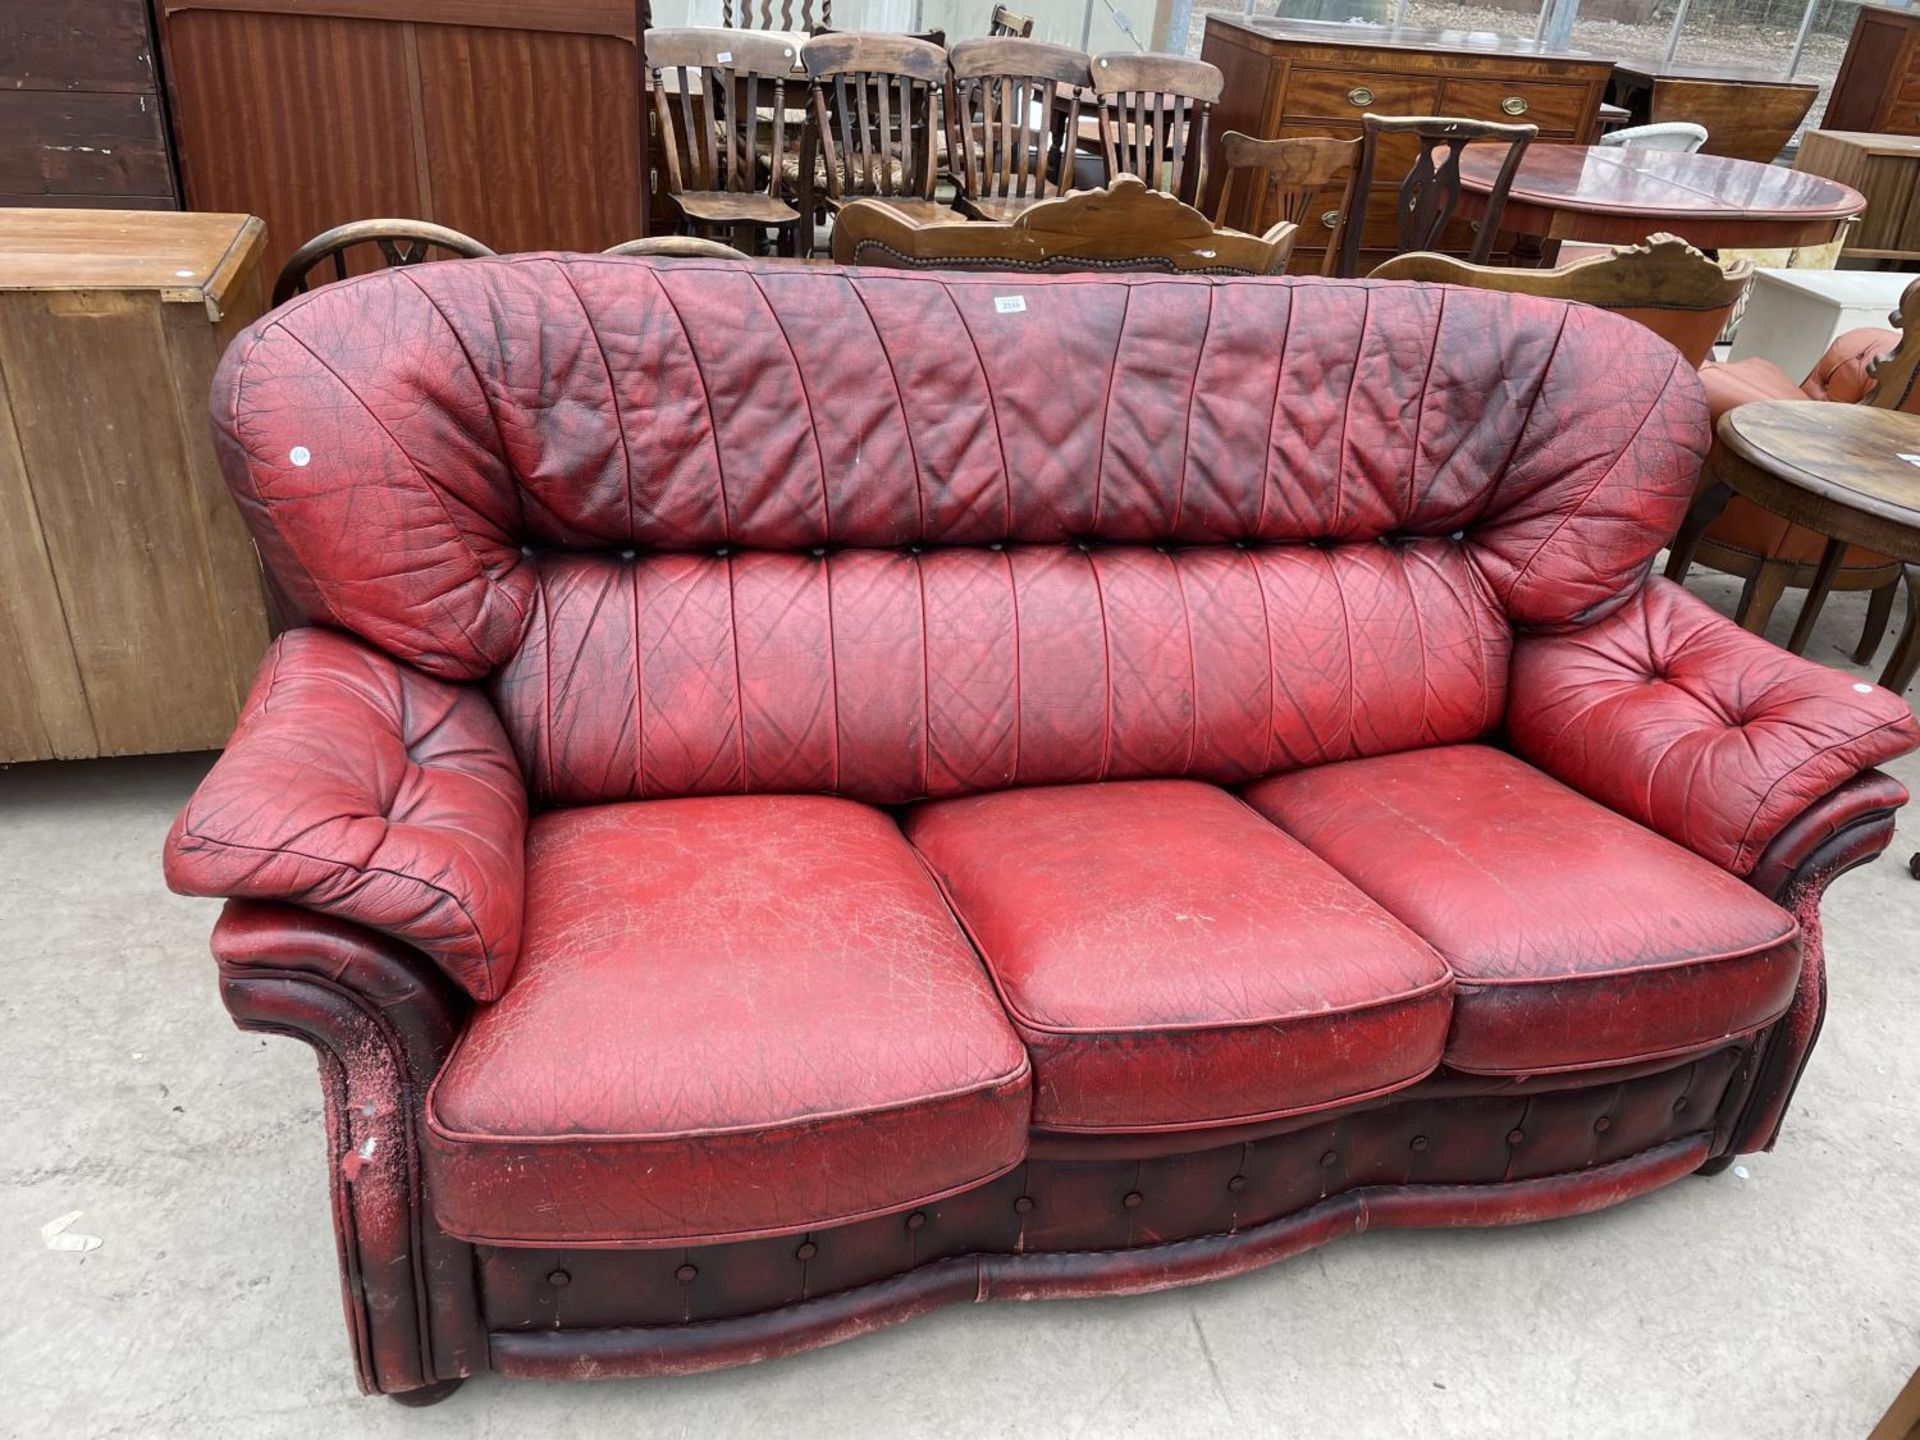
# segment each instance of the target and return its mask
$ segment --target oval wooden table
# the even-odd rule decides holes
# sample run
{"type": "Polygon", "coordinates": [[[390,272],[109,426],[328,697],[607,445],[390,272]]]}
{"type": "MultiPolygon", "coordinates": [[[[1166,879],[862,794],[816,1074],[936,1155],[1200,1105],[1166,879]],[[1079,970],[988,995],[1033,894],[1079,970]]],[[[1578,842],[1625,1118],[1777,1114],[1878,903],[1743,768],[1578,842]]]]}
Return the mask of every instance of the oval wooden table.
{"type": "Polygon", "coordinates": [[[1668,575],[1684,574],[1702,535],[1735,492],[1770,511],[1829,537],[1787,648],[1800,654],[1849,544],[1890,555],[1903,563],[1908,603],[1904,627],[1879,683],[1902,694],[1920,667],[1920,416],[1861,405],[1803,400],[1756,402],[1737,406],[1722,416],[1708,485],[1700,491],[1672,546],[1668,575]]]}
{"type": "MultiPolygon", "coordinates": [[[[1845,221],[1863,211],[1867,202],[1858,191],[1826,178],[1744,160],[1641,148],[1534,144],[1519,165],[1499,221],[1500,228],[1548,240],[1614,244],[1639,243],[1655,232],[1675,234],[1701,249],[1793,247],[1828,243],[1839,233],[1845,221]]],[[[1479,219],[1498,173],[1501,147],[1470,146],[1461,157],[1461,215],[1479,219]]]]}

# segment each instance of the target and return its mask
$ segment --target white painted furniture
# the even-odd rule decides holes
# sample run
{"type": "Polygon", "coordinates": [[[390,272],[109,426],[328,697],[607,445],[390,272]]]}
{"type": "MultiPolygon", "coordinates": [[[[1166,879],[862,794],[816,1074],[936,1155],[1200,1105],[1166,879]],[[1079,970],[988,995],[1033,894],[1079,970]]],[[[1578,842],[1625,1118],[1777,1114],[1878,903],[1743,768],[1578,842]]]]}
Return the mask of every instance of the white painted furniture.
{"type": "Polygon", "coordinates": [[[1836,336],[1859,327],[1887,328],[1911,275],[1887,272],[1762,268],[1754,271],[1747,305],[1731,347],[1731,360],[1759,357],[1771,360],[1796,382],[1808,375],[1836,336]]]}

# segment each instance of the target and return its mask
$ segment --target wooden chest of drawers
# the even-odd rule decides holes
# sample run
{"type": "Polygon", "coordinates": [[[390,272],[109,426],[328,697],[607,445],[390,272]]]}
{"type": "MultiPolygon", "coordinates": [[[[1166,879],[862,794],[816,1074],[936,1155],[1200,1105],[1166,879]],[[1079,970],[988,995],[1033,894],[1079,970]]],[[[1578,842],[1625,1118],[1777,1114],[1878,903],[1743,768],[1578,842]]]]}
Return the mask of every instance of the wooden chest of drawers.
{"type": "Polygon", "coordinates": [[[1920,13],[1865,4],[1860,7],[1844,59],[1836,78],[1820,128],[1830,130],[1920,135],[1920,13]]]}
{"type": "MultiPolygon", "coordinates": [[[[1613,66],[1609,60],[1575,52],[1547,53],[1530,40],[1485,37],[1486,43],[1470,43],[1458,32],[1394,29],[1364,30],[1348,25],[1263,19],[1249,21],[1209,14],[1201,54],[1225,74],[1225,90],[1211,122],[1208,189],[1202,205],[1211,214],[1223,176],[1218,156],[1219,136],[1232,129],[1262,138],[1299,135],[1359,135],[1363,113],[1444,115],[1540,126],[1539,142],[1591,143],[1598,135],[1598,110],[1613,66]]],[[[1395,137],[1384,143],[1373,193],[1366,197],[1360,273],[1394,253],[1393,193],[1416,156],[1412,137],[1395,137]]],[[[1340,188],[1332,187],[1299,239],[1290,268],[1297,273],[1317,273],[1331,229],[1340,188]]],[[[1276,217],[1246,213],[1244,204],[1226,223],[1258,233],[1276,217]]],[[[1471,236],[1463,223],[1448,236],[1448,247],[1465,251],[1471,236]]]]}

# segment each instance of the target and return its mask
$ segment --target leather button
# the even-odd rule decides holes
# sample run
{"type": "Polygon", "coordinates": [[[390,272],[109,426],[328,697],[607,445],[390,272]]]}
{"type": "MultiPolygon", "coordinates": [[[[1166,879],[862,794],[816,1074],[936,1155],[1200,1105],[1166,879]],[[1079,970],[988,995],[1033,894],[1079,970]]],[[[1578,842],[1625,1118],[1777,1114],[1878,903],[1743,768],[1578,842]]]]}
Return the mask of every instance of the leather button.
{"type": "Polygon", "coordinates": [[[680,1283],[689,1283],[698,1276],[698,1268],[690,1264],[683,1264],[676,1269],[675,1276],[680,1283]]]}
{"type": "Polygon", "coordinates": [[[554,1287],[565,1287],[571,1283],[571,1275],[566,1269],[556,1269],[547,1276],[547,1282],[554,1287]]]}
{"type": "Polygon", "coordinates": [[[1410,1148],[1416,1152],[1424,1152],[1428,1149],[1429,1139],[1423,1135],[1415,1135],[1410,1142],[1410,1148]]]}
{"type": "Polygon", "coordinates": [[[1506,1139],[1508,1144],[1516,1146],[1522,1143],[1526,1137],[1525,1133],[1522,1129],[1516,1128],[1508,1132],[1506,1139]]]}
{"type": "Polygon", "coordinates": [[[796,1250],[795,1255],[798,1260],[804,1262],[812,1260],[818,1253],[817,1247],[814,1243],[809,1241],[801,1244],[796,1250]]]}
{"type": "Polygon", "coordinates": [[[1022,1214],[1030,1213],[1034,1207],[1034,1202],[1031,1197],[1023,1195],[1013,1201],[1013,1207],[1016,1212],[1022,1214]]]}
{"type": "Polygon", "coordinates": [[[1672,1108],[1675,1113],[1683,1112],[1687,1107],[1688,1102],[1686,1096],[1682,1096],[1675,1099],[1672,1108]]]}
{"type": "Polygon", "coordinates": [[[1230,1193],[1238,1194],[1244,1191],[1249,1183],[1246,1176],[1242,1174],[1236,1174],[1227,1181],[1227,1188],[1230,1193]]]}
{"type": "Polygon", "coordinates": [[[1597,1118],[1594,1123],[1594,1128],[1597,1133],[1606,1133],[1611,1127],[1611,1121],[1609,1117],[1603,1115],[1597,1118]]]}
{"type": "Polygon", "coordinates": [[[1121,1202],[1126,1209],[1137,1209],[1143,1202],[1144,1196],[1137,1190],[1126,1194],[1121,1202]]]}
{"type": "Polygon", "coordinates": [[[906,1228],[910,1231],[917,1231],[925,1225],[926,1217],[923,1212],[916,1211],[908,1215],[906,1219],[906,1228]]]}
{"type": "Polygon", "coordinates": [[[1332,1149],[1322,1154],[1319,1161],[1321,1168],[1332,1168],[1337,1164],[1339,1157],[1337,1152],[1332,1149]]]}

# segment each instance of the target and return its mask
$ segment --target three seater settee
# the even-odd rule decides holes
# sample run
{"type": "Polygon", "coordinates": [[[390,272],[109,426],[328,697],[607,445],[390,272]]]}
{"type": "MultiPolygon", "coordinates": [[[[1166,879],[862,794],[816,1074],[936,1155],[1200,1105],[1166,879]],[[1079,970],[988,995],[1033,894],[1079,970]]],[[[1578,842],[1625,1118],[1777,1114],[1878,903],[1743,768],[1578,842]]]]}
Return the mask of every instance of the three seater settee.
{"type": "Polygon", "coordinates": [[[1709,437],[1700,383],[1671,349],[1626,320],[1558,302],[1417,285],[1176,277],[951,277],[717,261],[525,256],[417,266],[327,286],[265,316],[227,355],[211,403],[224,471],[289,613],[231,740],[170,834],[165,869],[179,891],[229,898],[212,937],[225,1002],[241,1026],[303,1037],[319,1051],[343,1289],[361,1385],[421,1403],[478,1371],[545,1377],[665,1374],[740,1363],[844,1339],[951,1301],[1145,1291],[1238,1272],[1371,1227],[1509,1224],[1594,1210],[1772,1143],[1821,1021],[1825,981],[1817,909],[1828,881],[1883,849],[1905,791],[1875,765],[1920,743],[1900,698],[1769,646],[1648,571],[1690,500],[1709,437]]]}

